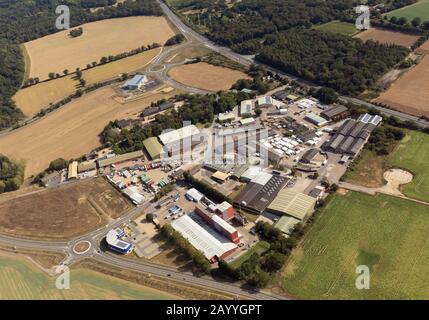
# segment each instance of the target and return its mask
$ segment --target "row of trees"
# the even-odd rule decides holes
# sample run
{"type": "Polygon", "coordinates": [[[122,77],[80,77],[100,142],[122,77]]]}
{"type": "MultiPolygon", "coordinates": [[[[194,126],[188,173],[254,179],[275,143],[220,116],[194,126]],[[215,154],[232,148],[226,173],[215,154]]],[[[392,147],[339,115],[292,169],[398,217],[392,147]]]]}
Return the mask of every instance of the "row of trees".
{"type": "Polygon", "coordinates": [[[181,234],[174,230],[172,226],[166,223],[161,229],[162,234],[169,240],[171,241],[181,249],[193,262],[196,267],[200,270],[205,273],[209,272],[211,267],[210,263],[206,258],[202,252],[196,249],[192,246],[188,240],[184,238],[181,234]]]}
{"type": "Polygon", "coordinates": [[[18,190],[22,184],[24,179],[24,165],[19,163],[14,162],[5,156],[0,154],[0,193],[8,192],[11,191],[18,190]]]}

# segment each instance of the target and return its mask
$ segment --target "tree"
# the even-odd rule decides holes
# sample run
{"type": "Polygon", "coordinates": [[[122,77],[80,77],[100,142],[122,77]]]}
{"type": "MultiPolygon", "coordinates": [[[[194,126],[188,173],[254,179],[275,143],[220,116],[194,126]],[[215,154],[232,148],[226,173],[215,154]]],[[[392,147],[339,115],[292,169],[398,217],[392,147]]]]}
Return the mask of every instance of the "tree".
{"type": "Polygon", "coordinates": [[[58,159],[52,161],[49,166],[48,169],[50,171],[60,171],[68,167],[69,163],[68,161],[62,158],[58,158],[58,159]]]}
{"type": "Polygon", "coordinates": [[[54,72],[50,72],[48,75],[50,79],[54,79],[55,77],[55,73],[54,72]]]}
{"type": "Polygon", "coordinates": [[[149,212],[146,216],[146,219],[151,222],[153,222],[154,218],[154,215],[150,213],[149,212]]]}
{"type": "Polygon", "coordinates": [[[275,272],[281,269],[282,268],[286,261],[286,255],[276,252],[270,252],[263,257],[262,266],[263,269],[268,272],[275,272]]]}
{"type": "Polygon", "coordinates": [[[423,29],[425,30],[429,30],[429,21],[424,21],[422,27],[423,25],[423,29]]]}
{"type": "Polygon", "coordinates": [[[321,88],[316,92],[315,97],[319,99],[322,102],[327,104],[331,104],[337,102],[338,100],[338,95],[335,91],[334,89],[330,88],[322,87],[324,88],[321,88]]]}
{"type": "Polygon", "coordinates": [[[270,276],[269,273],[263,271],[259,271],[261,272],[256,273],[247,280],[247,282],[248,284],[257,288],[261,288],[266,287],[270,280],[270,276]]]}
{"type": "Polygon", "coordinates": [[[64,75],[68,75],[69,72],[68,69],[65,69],[63,72],[64,75]]]}
{"type": "Polygon", "coordinates": [[[421,25],[422,21],[420,17],[417,17],[413,19],[411,23],[414,27],[419,27],[421,25]]]}

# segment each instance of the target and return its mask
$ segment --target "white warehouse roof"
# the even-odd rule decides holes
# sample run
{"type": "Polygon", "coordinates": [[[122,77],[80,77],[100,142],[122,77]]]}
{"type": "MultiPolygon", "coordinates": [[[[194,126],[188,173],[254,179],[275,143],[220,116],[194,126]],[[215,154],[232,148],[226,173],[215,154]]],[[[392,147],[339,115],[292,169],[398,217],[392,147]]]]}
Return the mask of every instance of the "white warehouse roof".
{"type": "Polygon", "coordinates": [[[195,188],[191,188],[186,194],[195,201],[198,202],[200,202],[204,197],[204,195],[196,189],[195,188]]]}
{"type": "Polygon", "coordinates": [[[204,227],[196,222],[190,216],[186,215],[170,223],[172,224],[170,225],[185,238],[198,250],[202,251],[205,257],[210,260],[215,257],[220,257],[229,251],[230,251],[238,247],[235,244],[209,226],[210,225],[204,225],[204,227]]]}
{"type": "Polygon", "coordinates": [[[172,144],[173,143],[189,138],[193,137],[192,136],[200,134],[200,130],[194,125],[190,125],[182,128],[164,133],[159,136],[159,138],[164,145],[172,144]]]}

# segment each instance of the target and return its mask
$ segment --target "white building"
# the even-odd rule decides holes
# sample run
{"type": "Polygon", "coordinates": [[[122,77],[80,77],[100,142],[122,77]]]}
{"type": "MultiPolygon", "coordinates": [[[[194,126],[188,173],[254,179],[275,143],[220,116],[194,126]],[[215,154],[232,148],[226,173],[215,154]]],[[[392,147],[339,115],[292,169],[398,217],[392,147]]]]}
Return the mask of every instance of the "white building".
{"type": "Polygon", "coordinates": [[[135,90],[139,89],[147,83],[149,82],[148,77],[145,75],[136,75],[131,79],[125,82],[125,83],[121,88],[124,90],[135,90]]]}

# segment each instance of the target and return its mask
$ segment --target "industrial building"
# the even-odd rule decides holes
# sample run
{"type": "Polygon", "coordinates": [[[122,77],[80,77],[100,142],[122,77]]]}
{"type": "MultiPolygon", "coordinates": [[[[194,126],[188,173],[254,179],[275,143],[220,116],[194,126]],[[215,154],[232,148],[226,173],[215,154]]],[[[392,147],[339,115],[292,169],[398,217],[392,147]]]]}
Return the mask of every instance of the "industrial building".
{"type": "Polygon", "coordinates": [[[78,162],[76,161],[74,161],[70,163],[68,169],[68,180],[78,179],[78,162]]]}
{"type": "Polygon", "coordinates": [[[303,109],[310,109],[317,106],[317,102],[313,100],[307,98],[303,98],[303,99],[296,101],[295,104],[298,108],[303,109]]]}
{"type": "Polygon", "coordinates": [[[274,226],[275,228],[280,230],[285,236],[289,236],[293,230],[296,224],[297,225],[301,221],[297,219],[289,216],[282,216],[276,223],[274,226]]]}
{"type": "Polygon", "coordinates": [[[306,151],[303,155],[300,160],[301,163],[307,164],[311,164],[314,158],[319,154],[319,150],[314,148],[306,151]]]}
{"type": "Polygon", "coordinates": [[[157,137],[152,137],[143,141],[143,144],[148,155],[151,160],[157,160],[161,158],[161,155],[163,151],[163,147],[161,143],[159,141],[157,137]]]}
{"type": "Polygon", "coordinates": [[[131,79],[125,82],[125,83],[121,88],[124,90],[135,90],[139,89],[149,81],[147,76],[145,75],[136,75],[131,79]]]}
{"type": "Polygon", "coordinates": [[[253,114],[254,104],[253,100],[245,100],[240,103],[239,111],[239,115],[242,117],[250,116],[253,114]]]}
{"type": "Polygon", "coordinates": [[[136,205],[140,205],[144,203],[145,199],[145,198],[139,191],[137,187],[133,186],[125,189],[122,191],[124,195],[125,195],[136,205]]]}
{"type": "Polygon", "coordinates": [[[181,143],[185,145],[189,144],[190,147],[194,147],[196,145],[200,143],[200,130],[194,125],[190,125],[176,130],[169,131],[160,135],[159,139],[163,145],[169,148],[169,149],[175,146],[180,146],[181,143]]]}
{"type": "Polygon", "coordinates": [[[215,181],[220,183],[224,183],[229,179],[230,175],[226,173],[220,172],[222,171],[216,171],[211,177],[211,179],[215,180],[215,181]]]}
{"type": "Polygon", "coordinates": [[[119,253],[124,254],[130,254],[133,249],[133,245],[130,243],[124,241],[121,239],[125,236],[125,232],[122,229],[118,228],[109,231],[106,237],[106,241],[110,249],[119,253]]]}
{"type": "Polygon", "coordinates": [[[316,203],[316,199],[310,196],[297,192],[285,189],[278,193],[278,194],[269,206],[268,205],[267,211],[274,214],[281,215],[285,215],[290,216],[297,219],[301,221],[305,221],[314,211],[316,203]]]}
{"type": "Polygon", "coordinates": [[[235,120],[236,118],[236,117],[233,112],[229,112],[225,113],[220,113],[218,116],[218,120],[220,123],[231,122],[235,120]]]}
{"type": "Polygon", "coordinates": [[[314,113],[308,113],[305,117],[304,119],[309,122],[319,127],[320,127],[327,124],[328,122],[327,120],[321,117],[314,113]]]}
{"type": "MultiPolygon", "coordinates": [[[[204,221],[215,229],[227,238],[232,242],[236,244],[240,242],[241,235],[239,234],[237,229],[232,226],[217,214],[218,211],[218,207],[212,207],[210,206],[205,208],[201,205],[197,205],[195,209],[195,213],[205,220],[204,221]]],[[[232,208],[232,212],[234,212],[232,208]]]]}
{"type": "Polygon", "coordinates": [[[349,119],[340,126],[331,140],[323,145],[324,149],[331,152],[353,156],[357,155],[361,150],[374,130],[381,121],[381,117],[364,114],[357,120],[349,119]]]}
{"type": "Polygon", "coordinates": [[[262,96],[257,99],[257,105],[262,108],[265,107],[265,108],[270,107],[272,107],[274,104],[273,100],[271,96],[262,96]]]}
{"type": "Polygon", "coordinates": [[[234,205],[239,208],[258,214],[262,213],[266,209],[273,199],[277,196],[278,192],[284,188],[290,179],[286,177],[269,174],[261,171],[257,172],[252,168],[251,171],[242,175],[243,181],[249,181],[249,182],[239,195],[234,200],[234,205]]]}
{"type": "Polygon", "coordinates": [[[342,105],[335,105],[331,107],[330,107],[322,112],[321,113],[320,115],[326,120],[336,122],[346,118],[348,115],[349,117],[350,112],[348,108],[342,105]]]}
{"type": "Polygon", "coordinates": [[[193,188],[189,190],[188,191],[185,196],[189,201],[193,201],[198,203],[198,202],[202,201],[205,197],[203,194],[196,189],[194,188],[193,188]]]}
{"type": "Polygon", "coordinates": [[[174,108],[175,104],[174,103],[170,101],[167,101],[162,103],[158,106],[155,106],[147,108],[143,111],[141,115],[144,117],[148,117],[167,110],[174,108]]]}
{"type": "Polygon", "coordinates": [[[176,220],[171,223],[171,226],[193,245],[198,250],[202,252],[206,258],[212,262],[215,262],[226,258],[237,250],[238,246],[237,245],[215,229],[209,225],[200,217],[194,214],[192,215],[185,215],[176,220]]]}
{"type": "Polygon", "coordinates": [[[79,164],[78,167],[78,173],[81,173],[91,171],[97,170],[97,166],[96,162],[92,161],[94,162],[84,162],[79,164]]]}
{"type": "Polygon", "coordinates": [[[144,158],[144,154],[143,151],[139,150],[140,151],[137,151],[120,155],[113,156],[111,157],[106,157],[102,159],[97,160],[97,163],[99,168],[103,168],[107,167],[111,165],[118,164],[140,158],[144,158]]]}

